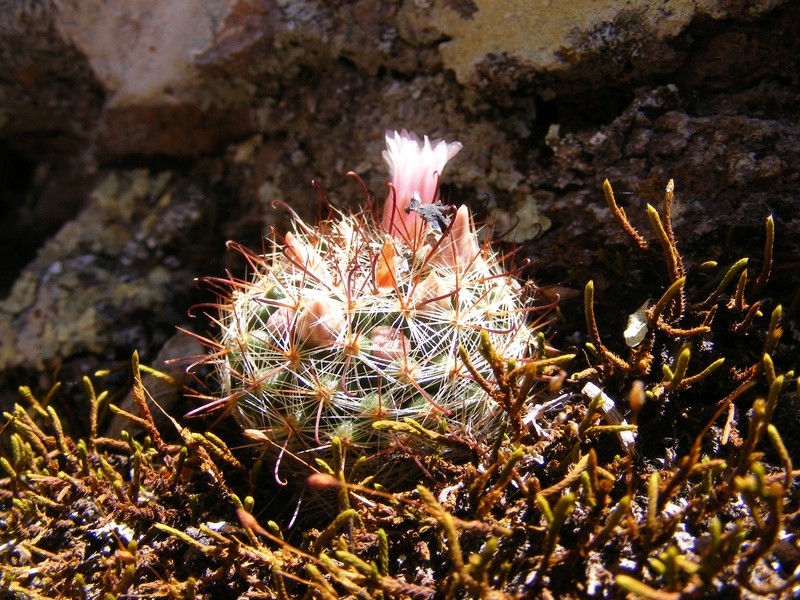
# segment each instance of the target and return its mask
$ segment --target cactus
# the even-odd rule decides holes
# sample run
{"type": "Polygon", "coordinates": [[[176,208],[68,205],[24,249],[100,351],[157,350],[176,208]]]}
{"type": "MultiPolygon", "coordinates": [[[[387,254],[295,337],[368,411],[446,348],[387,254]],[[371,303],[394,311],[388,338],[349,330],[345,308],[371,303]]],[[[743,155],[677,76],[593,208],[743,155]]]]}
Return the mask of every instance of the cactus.
{"type": "Polygon", "coordinates": [[[232,291],[221,311],[219,349],[212,357],[225,395],[236,400],[238,417],[245,428],[260,430],[274,447],[298,456],[327,448],[335,435],[345,447],[363,456],[392,446],[395,434],[372,428],[374,421],[413,419],[429,429],[444,424],[449,431],[471,438],[492,436],[503,416],[501,410],[460,361],[458,349],[462,344],[480,374],[491,379],[491,370],[479,350],[481,332],[488,332],[492,345],[509,357],[523,357],[531,341],[522,289],[487,246],[480,245],[468,208],[449,209],[438,202],[438,177],[448,159],[460,149],[460,144],[420,142],[406,131],[387,135],[386,157],[393,178],[381,223],[370,214],[334,214],[335,218],[310,226],[295,216],[293,229],[265,255],[249,257],[253,271],[247,281],[227,282],[232,291]]]}

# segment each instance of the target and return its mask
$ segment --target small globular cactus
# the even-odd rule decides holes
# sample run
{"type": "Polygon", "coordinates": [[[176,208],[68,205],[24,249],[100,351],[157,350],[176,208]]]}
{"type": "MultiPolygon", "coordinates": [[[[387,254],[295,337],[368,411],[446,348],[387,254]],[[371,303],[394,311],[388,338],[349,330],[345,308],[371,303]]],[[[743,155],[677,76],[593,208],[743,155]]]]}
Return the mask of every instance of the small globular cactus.
{"type": "Polygon", "coordinates": [[[496,435],[503,412],[458,357],[462,345],[476,371],[489,380],[493,373],[479,350],[482,331],[487,333],[493,346],[505,356],[519,358],[527,354],[531,336],[522,288],[487,245],[480,244],[467,206],[451,209],[438,202],[438,178],[446,163],[462,148],[459,143],[421,141],[404,131],[387,134],[385,157],[393,179],[381,221],[368,214],[342,214],[312,226],[295,217],[293,230],[275,242],[269,254],[249,257],[253,270],[247,281],[229,282],[230,295],[222,304],[217,352],[211,355],[225,396],[236,403],[237,416],[245,428],[259,430],[275,449],[302,457],[329,447],[334,435],[352,452],[366,456],[391,447],[398,434],[373,428],[373,422],[409,418],[428,428],[447,430],[472,440],[496,435]]]}

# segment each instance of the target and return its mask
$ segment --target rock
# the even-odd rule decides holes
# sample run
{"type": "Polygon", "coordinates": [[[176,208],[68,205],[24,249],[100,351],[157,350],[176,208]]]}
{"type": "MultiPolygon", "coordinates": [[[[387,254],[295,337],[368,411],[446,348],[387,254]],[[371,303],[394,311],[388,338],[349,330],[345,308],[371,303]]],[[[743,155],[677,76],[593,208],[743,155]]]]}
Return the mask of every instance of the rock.
{"type": "Polygon", "coordinates": [[[27,154],[38,159],[49,156],[58,161],[90,143],[91,133],[102,109],[105,89],[96,77],[87,56],[58,33],[58,12],[51,1],[35,2],[5,1],[0,4],[0,81],[0,135],[27,154]]]}
{"type": "Polygon", "coordinates": [[[210,214],[210,201],[194,185],[178,181],[168,172],[152,174],[143,170],[114,172],[104,177],[95,188],[86,207],[45,244],[34,261],[27,266],[17,279],[8,297],[0,302],[0,372],[49,370],[71,358],[88,354],[115,360],[130,355],[128,349],[147,348],[160,343],[174,331],[174,323],[182,319],[184,309],[174,303],[180,298],[185,302],[195,274],[201,267],[197,250],[206,245],[208,239],[203,230],[210,214]]]}
{"type": "Polygon", "coordinates": [[[626,2],[584,0],[532,3],[521,0],[500,3],[489,0],[477,0],[473,2],[440,2],[431,7],[428,19],[435,23],[447,40],[440,46],[444,66],[453,70],[461,84],[473,84],[480,79],[488,79],[483,85],[499,85],[506,89],[515,89],[522,80],[554,81],[554,76],[561,76],[583,89],[598,85],[630,83],[648,75],[673,72],[685,57],[688,49],[680,38],[694,20],[748,20],[759,17],[785,2],[781,0],[760,3],[757,7],[749,3],[731,3],[724,6],[714,0],[682,0],[670,2],[668,6],[649,0],[626,2]]]}
{"type": "MultiPolygon", "coordinates": [[[[604,206],[599,185],[608,176],[636,225],[647,231],[644,202],[659,203],[668,178],[676,180],[675,222],[682,249],[702,259],[759,256],[764,217],[773,212],[777,225],[776,264],[791,264],[798,254],[798,80],[799,5],[775,0],[761,3],[639,0],[623,3],[570,0],[537,3],[472,1],[354,2],[343,3],[215,0],[202,4],[148,0],[29,1],[0,1],[0,161],[26,172],[2,194],[4,249],[29,245],[19,258],[7,261],[4,281],[16,281],[0,305],[0,383],[81,360],[82,368],[129,355],[135,347],[153,357],[198,297],[193,277],[221,275],[223,262],[237,275],[245,271],[224,253],[224,239],[234,239],[258,250],[268,229],[285,230],[289,213],[272,203],[279,198],[307,220],[322,212],[311,179],[334,205],[351,211],[369,204],[362,187],[344,175],[354,169],[374,196],[382,200],[387,175],[380,156],[385,129],[403,128],[463,142],[464,150],[448,167],[444,198],[471,204],[480,218],[492,215],[499,230],[520,222],[513,239],[526,244],[520,254],[531,257],[538,282],[577,288],[630,250],[604,206]]],[[[789,306],[798,275],[786,269],[780,299],[789,306]]]]}

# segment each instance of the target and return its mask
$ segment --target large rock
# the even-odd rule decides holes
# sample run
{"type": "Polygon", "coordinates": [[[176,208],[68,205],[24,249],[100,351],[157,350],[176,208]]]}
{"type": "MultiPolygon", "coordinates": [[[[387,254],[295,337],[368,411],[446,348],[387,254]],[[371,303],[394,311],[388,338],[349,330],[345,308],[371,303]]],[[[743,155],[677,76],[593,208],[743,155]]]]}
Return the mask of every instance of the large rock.
{"type": "MultiPolygon", "coordinates": [[[[112,172],[101,179],[81,212],[66,224],[41,249],[36,259],[21,272],[6,298],[0,302],[0,372],[7,376],[21,370],[47,372],[76,360],[89,369],[100,360],[110,364],[119,360],[127,361],[134,348],[147,353],[173,335],[175,324],[185,319],[195,275],[208,264],[202,250],[222,243],[213,236],[206,220],[213,212],[211,198],[196,185],[176,178],[167,172],[152,174],[142,170],[112,172]]],[[[67,378],[74,375],[67,369],[67,378]]]]}
{"type": "Polygon", "coordinates": [[[640,0],[624,2],[588,0],[560,0],[556,2],[543,2],[477,0],[473,2],[437,3],[423,19],[433,22],[448,39],[440,45],[444,67],[452,69],[461,83],[468,84],[486,79],[512,89],[526,80],[572,81],[577,89],[608,85],[613,77],[613,84],[621,85],[658,73],[673,73],[692,50],[689,28],[693,22],[726,20],[745,21],[755,19],[783,4],[785,0],[771,0],[754,4],[750,2],[721,3],[716,0],[676,0],[668,3],[640,0]]]}
{"type": "MultiPolygon", "coordinates": [[[[268,227],[284,228],[288,217],[271,203],[281,197],[306,219],[316,216],[318,196],[308,184],[314,178],[337,206],[355,210],[366,205],[361,187],[343,176],[354,169],[380,200],[387,175],[380,157],[385,129],[402,127],[463,142],[466,148],[448,167],[445,190],[448,200],[472,204],[479,216],[493,215],[500,230],[515,224],[519,243],[545,232],[523,250],[533,258],[539,281],[578,287],[627,248],[601,201],[600,182],[609,176],[632,218],[645,228],[644,201],[658,201],[670,176],[677,184],[676,224],[683,248],[709,258],[757,254],[764,217],[773,211],[779,235],[775,263],[786,264],[798,256],[798,69],[800,14],[797,2],[742,2],[638,0],[624,3],[571,0],[552,2],[258,2],[235,0],[159,2],[155,0],[0,1],[0,161],[27,166],[19,184],[2,192],[4,249],[36,241],[40,254],[26,266],[10,256],[4,281],[17,280],[0,305],[0,369],[5,373],[45,372],[81,359],[83,367],[130,354],[134,346],[154,355],[175,324],[191,325],[184,316],[193,299],[193,276],[222,274],[223,239],[236,239],[258,249],[268,227]]],[[[781,301],[789,303],[798,275],[786,271],[781,301]]],[[[574,306],[576,328],[580,327],[580,306],[574,306]]]]}

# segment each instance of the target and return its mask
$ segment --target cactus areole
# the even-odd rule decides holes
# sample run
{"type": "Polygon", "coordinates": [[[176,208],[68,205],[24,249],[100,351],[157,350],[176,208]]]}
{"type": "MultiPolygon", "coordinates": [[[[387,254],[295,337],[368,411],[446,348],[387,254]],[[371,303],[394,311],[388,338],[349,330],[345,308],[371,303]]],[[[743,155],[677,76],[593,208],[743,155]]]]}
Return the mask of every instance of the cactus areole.
{"type": "Polygon", "coordinates": [[[527,354],[531,336],[521,285],[507,272],[488,246],[480,244],[467,206],[454,209],[439,204],[438,180],[447,162],[461,149],[461,143],[431,142],[404,131],[387,133],[385,157],[392,179],[381,221],[368,214],[342,214],[312,226],[296,218],[291,232],[274,242],[271,253],[249,258],[253,271],[245,282],[229,282],[230,294],[221,304],[219,349],[211,356],[225,396],[236,403],[236,415],[246,429],[258,430],[274,449],[313,464],[313,453],[329,448],[335,435],[350,452],[369,456],[397,445],[398,433],[374,428],[374,422],[413,419],[426,428],[448,431],[471,440],[496,435],[503,413],[458,356],[462,345],[476,371],[489,380],[493,372],[479,351],[481,333],[486,331],[494,347],[506,356],[520,358],[527,354]]]}

